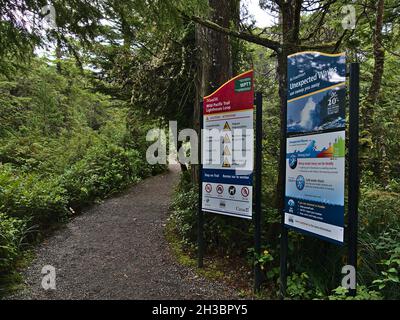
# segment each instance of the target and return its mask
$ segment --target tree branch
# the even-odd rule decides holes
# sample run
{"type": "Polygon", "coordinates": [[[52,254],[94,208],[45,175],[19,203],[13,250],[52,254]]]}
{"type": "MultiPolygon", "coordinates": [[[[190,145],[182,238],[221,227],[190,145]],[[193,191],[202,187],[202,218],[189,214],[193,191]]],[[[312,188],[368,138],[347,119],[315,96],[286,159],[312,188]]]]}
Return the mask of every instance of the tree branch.
{"type": "Polygon", "coordinates": [[[266,47],[278,52],[280,49],[280,43],[276,41],[270,39],[245,32],[238,31],[223,27],[209,20],[201,18],[197,16],[191,15],[193,16],[188,16],[181,12],[184,17],[212,30],[223,33],[227,35],[231,36],[266,47]]]}
{"type": "MultiPolygon", "coordinates": [[[[266,47],[273,50],[277,53],[281,53],[284,48],[280,42],[276,41],[270,39],[245,32],[238,31],[223,27],[211,21],[194,15],[190,16],[182,12],[179,13],[185,18],[215,31],[253,43],[266,47]]],[[[322,43],[318,45],[311,45],[306,44],[302,45],[292,44],[288,44],[285,49],[289,48],[295,51],[320,50],[326,50],[333,51],[335,48],[336,42],[330,43],[322,43]]]]}

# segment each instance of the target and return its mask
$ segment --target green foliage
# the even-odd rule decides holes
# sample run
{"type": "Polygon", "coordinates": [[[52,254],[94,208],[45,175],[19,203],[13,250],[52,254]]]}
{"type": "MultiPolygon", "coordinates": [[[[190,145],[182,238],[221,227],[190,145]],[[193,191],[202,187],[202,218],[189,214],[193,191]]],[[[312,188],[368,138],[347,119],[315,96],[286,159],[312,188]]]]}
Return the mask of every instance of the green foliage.
{"type": "Polygon", "coordinates": [[[380,238],[379,244],[377,246],[377,250],[384,250],[386,256],[389,256],[381,260],[379,264],[382,268],[381,274],[377,279],[373,281],[373,285],[377,286],[379,291],[383,293],[385,297],[394,299],[398,298],[400,286],[400,280],[399,276],[400,272],[400,246],[398,238],[398,230],[392,229],[391,228],[390,232],[385,232],[380,238]],[[397,239],[395,238],[397,235],[397,239]]]}
{"type": "MultiPolygon", "coordinates": [[[[163,170],[163,166],[148,166],[144,159],[147,129],[161,127],[169,120],[177,120],[180,127],[192,127],[196,79],[198,60],[194,24],[180,17],[180,12],[205,16],[209,14],[208,1],[202,0],[169,1],[151,0],[103,1],[99,2],[52,0],[57,12],[57,30],[43,30],[39,24],[21,23],[19,15],[39,14],[40,8],[48,2],[41,0],[19,1],[0,0],[0,211],[1,243],[0,258],[6,270],[12,268],[27,228],[34,226],[40,231],[66,219],[75,209],[109,195],[146,176],[163,170]],[[52,60],[32,58],[33,46],[44,42],[56,44],[62,59],[52,60]],[[85,69],[90,64],[94,74],[85,69]]],[[[374,1],[369,1],[367,6],[356,4],[357,28],[346,34],[337,50],[345,50],[349,61],[361,61],[361,95],[365,106],[361,111],[361,119],[373,108],[370,129],[361,124],[362,168],[360,202],[358,277],[360,284],[357,299],[386,298],[399,298],[400,188],[400,121],[399,100],[400,64],[398,54],[400,47],[399,9],[396,0],[386,0],[384,40],[385,67],[381,91],[376,105],[370,106],[364,101],[369,89],[375,66],[371,36],[373,32],[374,1]]],[[[269,280],[274,283],[278,278],[280,218],[277,193],[281,115],[277,81],[286,70],[276,70],[276,55],[269,49],[231,39],[234,72],[250,68],[255,68],[256,90],[264,94],[263,182],[262,186],[263,212],[262,240],[269,248],[257,257],[252,250],[248,251],[250,264],[259,263],[269,280]]],[[[293,299],[320,298],[347,299],[346,289],[336,287],[341,279],[340,269],[346,262],[346,250],[291,231],[289,253],[291,258],[288,294],[293,299]]],[[[246,249],[253,246],[253,226],[251,222],[233,218],[206,214],[205,219],[205,237],[209,249],[224,254],[246,255],[246,249]]],[[[324,5],[301,15],[300,38],[311,44],[335,42],[342,36],[343,6],[347,1],[323,1],[324,5]]],[[[189,173],[184,174],[174,200],[172,218],[178,235],[186,248],[192,249],[196,239],[197,187],[191,184],[189,173]]],[[[257,30],[243,21],[238,28],[280,41],[281,28],[278,24],[264,30],[257,30]]],[[[274,1],[259,1],[263,9],[280,10],[274,1]]]]}
{"type": "MultiPolygon", "coordinates": [[[[144,158],[147,145],[145,140],[146,132],[155,123],[142,117],[135,131],[127,123],[128,108],[126,103],[103,94],[94,92],[90,73],[81,71],[68,59],[61,64],[61,74],[51,61],[43,59],[33,59],[31,65],[17,71],[11,81],[0,75],[0,210],[0,228],[1,232],[0,247],[0,273],[12,272],[18,259],[21,255],[23,239],[29,245],[42,239],[48,231],[65,221],[82,207],[112,194],[150,175],[163,171],[165,166],[149,166],[144,158]]],[[[130,116],[131,124],[141,115],[130,116]]]]}
{"type": "Polygon", "coordinates": [[[61,179],[61,184],[68,192],[70,203],[77,206],[89,203],[98,198],[102,198],[111,194],[119,190],[123,187],[129,184],[138,182],[140,178],[148,176],[150,173],[148,168],[143,168],[144,164],[138,151],[134,150],[126,150],[121,147],[113,145],[96,145],[88,150],[86,156],[66,170],[61,179]]]}
{"type": "Polygon", "coordinates": [[[305,273],[304,272],[300,274],[294,273],[292,273],[287,279],[287,295],[292,299],[311,299],[313,296],[313,292],[312,287],[309,280],[309,276],[305,273]]]}
{"type": "Polygon", "coordinates": [[[9,217],[3,213],[0,213],[0,275],[1,275],[13,269],[15,265],[17,259],[21,253],[23,246],[25,237],[28,230],[27,225],[27,221],[9,217]]]}
{"type": "Polygon", "coordinates": [[[28,219],[31,223],[46,226],[56,222],[62,221],[67,215],[66,207],[68,200],[66,192],[59,183],[57,177],[45,178],[35,173],[28,174],[24,173],[20,173],[16,170],[12,170],[10,166],[0,165],[0,211],[5,213],[10,216],[20,218],[28,219]]]}
{"type": "Polygon", "coordinates": [[[361,188],[361,192],[360,209],[361,231],[366,231],[376,236],[381,234],[389,227],[399,229],[400,227],[400,220],[397,215],[398,209],[400,204],[400,197],[397,193],[380,190],[379,185],[374,185],[361,188]]]}
{"type": "MultiPolygon", "coordinates": [[[[256,253],[254,248],[248,248],[247,253],[248,251],[249,261],[251,265],[259,265],[262,271],[263,270],[267,270],[270,265],[270,263],[274,261],[274,258],[272,254],[265,247],[262,251],[260,255],[256,253]]],[[[273,276],[273,270],[270,270],[268,274],[266,275],[270,277],[273,276]]]]}
{"type": "Polygon", "coordinates": [[[175,227],[175,231],[179,237],[183,246],[187,249],[193,249],[196,238],[196,229],[195,229],[197,218],[196,212],[197,208],[198,194],[196,189],[190,181],[190,172],[183,172],[179,185],[178,184],[171,208],[172,212],[171,217],[172,223],[175,227]]]}
{"type": "Polygon", "coordinates": [[[382,296],[378,292],[371,290],[370,290],[365,286],[358,286],[357,289],[357,295],[353,297],[349,295],[349,290],[340,286],[332,291],[333,294],[329,296],[328,297],[329,300],[382,300],[382,296]]]}

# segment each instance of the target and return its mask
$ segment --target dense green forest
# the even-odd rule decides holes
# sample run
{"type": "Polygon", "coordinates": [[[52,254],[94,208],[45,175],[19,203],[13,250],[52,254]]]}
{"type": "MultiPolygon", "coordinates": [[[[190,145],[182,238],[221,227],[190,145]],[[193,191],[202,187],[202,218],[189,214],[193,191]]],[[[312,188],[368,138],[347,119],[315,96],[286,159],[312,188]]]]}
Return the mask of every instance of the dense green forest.
{"type": "Polygon", "coordinates": [[[53,228],[77,214],[82,208],[100,199],[108,196],[145,177],[163,170],[163,168],[148,165],[144,156],[146,149],[145,138],[146,126],[130,128],[141,117],[132,114],[128,119],[129,109],[124,101],[118,100],[96,90],[90,76],[76,67],[74,62],[66,59],[61,63],[62,73],[57,72],[55,63],[44,58],[32,58],[28,65],[15,71],[11,77],[1,77],[1,168],[0,172],[1,188],[1,273],[13,270],[22,252],[29,247],[28,243],[36,243],[49,233],[53,228]]]}
{"type": "MultiPolygon", "coordinates": [[[[284,142],[282,111],[286,97],[286,57],[292,53],[307,50],[346,53],[348,62],[359,62],[361,67],[360,161],[361,177],[359,212],[358,299],[400,299],[400,107],[400,4],[394,0],[357,0],[350,3],[354,11],[342,10],[349,1],[335,0],[259,1],[260,8],[274,16],[269,27],[259,28],[247,10],[247,1],[231,0],[150,1],[132,0],[73,1],[55,0],[50,2],[56,16],[41,9],[49,3],[40,0],[22,1],[0,0],[0,289],[13,284],[31,248],[86,207],[120,191],[146,177],[160,173],[168,168],[164,165],[149,165],[146,160],[148,130],[167,126],[168,121],[177,120],[179,128],[199,128],[200,100],[233,76],[254,68],[256,91],[264,93],[263,129],[262,230],[262,256],[253,254],[253,222],[215,215],[205,215],[206,262],[225,261],[234,266],[228,272],[251,271],[254,264],[260,265],[264,275],[263,293],[269,298],[278,298],[279,280],[280,206],[283,182],[279,174],[284,142]],[[355,24],[346,30],[343,22],[355,24]]],[[[289,236],[289,274],[287,294],[290,299],[347,299],[346,290],[340,287],[342,266],[346,264],[347,249],[290,231],[289,236]]],[[[167,232],[181,252],[193,258],[196,254],[198,189],[197,166],[186,164],[176,189],[167,232]]]]}

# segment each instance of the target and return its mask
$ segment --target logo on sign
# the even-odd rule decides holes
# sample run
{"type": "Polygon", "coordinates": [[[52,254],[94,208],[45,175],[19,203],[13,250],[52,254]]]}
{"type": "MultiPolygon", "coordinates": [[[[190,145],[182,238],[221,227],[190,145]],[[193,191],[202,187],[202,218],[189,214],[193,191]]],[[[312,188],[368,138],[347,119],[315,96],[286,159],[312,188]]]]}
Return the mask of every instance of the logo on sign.
{"type": "Polygon", "coordinates": [[[297,156],[295,154],[291,154],[293,155],[290,155],[289,160],[289,166],[291,169],[295,169],[297,166],[297,156]]]}
{"type": "Polygon", "coordinates": [[[291,198],[288,202],[289,208],[289,213],[293,213],[295,205],[295,201],[292,199],[291,198]]]}
{"type": "Polygon", "coordinates": [[[249,189],[247,187],[243,187],[241,190],[241,193],[243,197],[248,197],[249,195],[249,189]]]}
{"type": "Polygon", "coordinates": [[[206,184],[205,189],[205,190],[207,193],[211,193],[212,189],[212,188],[211,184],[206,184]]]}
{"type": "Polygon", "coordinates": [[[228,191],[231,196],[235,195],[236,193],[236,188],[234,186],[230,186],[228,191]]]}
{"type": "Polygon", "coordinates": [[[246,92],[251,90],[252,88],[252,81],[251,77],[246,78],[240,79],[235,81],[235,92],[246,92]]]}
{"type": "Polygon", "coordinates": [[[216,189],[218,194],[222,194],[224,190],[223,186],[222,185],[218,185],[216,189]]]}
{"type": "Polygon", "coordinates": [[[304,189],[305,185],[305,178],[301,175],[299,175],[296,179],[296,186],[299,191],[300,189],[300,191],[304,189]]]}

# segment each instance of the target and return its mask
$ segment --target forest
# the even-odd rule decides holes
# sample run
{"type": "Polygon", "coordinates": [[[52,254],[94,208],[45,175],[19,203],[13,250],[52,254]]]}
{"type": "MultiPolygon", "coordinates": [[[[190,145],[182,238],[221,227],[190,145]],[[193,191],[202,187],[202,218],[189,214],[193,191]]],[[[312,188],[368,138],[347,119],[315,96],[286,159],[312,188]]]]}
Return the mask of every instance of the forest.
{"type": "MultiPolygon", "coordinates": [[[[357,274],[358,291],[354,298],[341,285],[341,269],[347,258],[346,246],[337,246],[290,230],[289,237],[287,299],[360,300],[400,299],[400,2],[396,0],[265,0],[255,1],[258,8],[269,14],[270,21],[262,27],[249,10],[249,1],[231,0],[92,0],[0,0],[0,298],[20,288],[23,278],[20,271],[32,261],[36,247],[88,208],[118,194],[148,177],[166,173],[167,164],[150,165],[146,160],[146,151],[150,144],[146,139],[149,129],[167,128],[169,121],[177,121],[178,129],[191,128],[199,131],[200,101],[232,77],[251,69],[255,75],[255,91],[263,94],[262,193],[257,196],[262,198],[262,254],[254,253],[253,222],[210,213],[205,215],[205,267],[200,274],[232,284],[245,297],[251,296],[260,299],[279,299],[281,208],[284,177],[280,174],[285,147],[284,109],[287,91],[287,56],[300,51],[344,52],[348,63],[360,62],[360,114],[359,157],[360,175],[357,274]],[[253,296],[252,280],[254,264],[261,267],[263,279],[262,291],[253,296]]],[[[174,190],[165,228],[165,236],[179,262],[191,267],[195,265],[197,250],[198,167],[194,164],[181,164],[179,182],[174,190]]]]}

